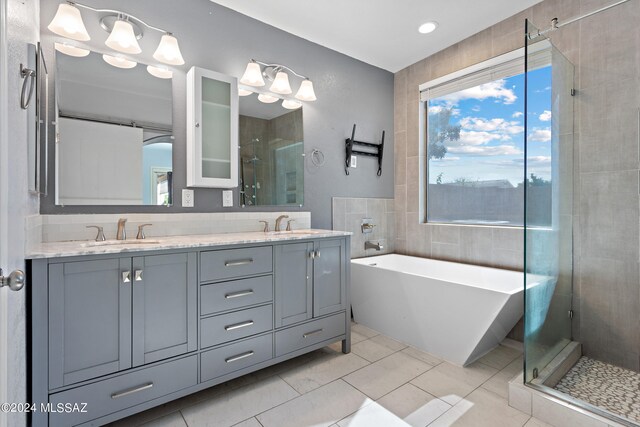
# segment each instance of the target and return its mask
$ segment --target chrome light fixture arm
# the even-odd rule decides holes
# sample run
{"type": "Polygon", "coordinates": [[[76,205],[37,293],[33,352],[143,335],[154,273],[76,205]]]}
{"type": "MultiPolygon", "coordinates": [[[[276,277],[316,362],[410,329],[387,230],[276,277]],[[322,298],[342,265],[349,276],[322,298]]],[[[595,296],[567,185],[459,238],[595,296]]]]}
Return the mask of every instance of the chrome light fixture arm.
{"type": "Polygon", "coordinates": [[[149,24],[141,19],[135,16],[118,10],[110,9],[102,9],[94,8],[90,6],[79,3],[73,1],[67,0],[67,3],[71,5],[89,10],[100,13],[109,13],[118,15],[123,17],[127,19],[132,19],[136,23],[141,24],[147,28],[163,33],[168,34],[172,34],[171,32],[149,24]]]}
{"type": "Polygon", "coordinates": [[[266,68],[271,68],[273,76],[271,73],[262,72],[264,73],[262,74],[272,80],[277,72],[282,70],[286,70],[298,77],[305,80],[310,80],[307,76],[302,75],[298,73],[289,67],[285,65],[279,64],[271,64],[260,61],[253,59],[250,61],[259,64],[266,68]]]}

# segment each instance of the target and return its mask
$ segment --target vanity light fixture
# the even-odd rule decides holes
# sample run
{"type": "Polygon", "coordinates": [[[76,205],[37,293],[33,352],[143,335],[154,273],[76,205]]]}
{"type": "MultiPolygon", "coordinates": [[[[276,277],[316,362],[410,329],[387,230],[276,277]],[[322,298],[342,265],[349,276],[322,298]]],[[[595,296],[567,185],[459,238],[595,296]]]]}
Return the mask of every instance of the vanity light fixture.
{"type": "Polygon", "coordinates": [[[260,66],[258,63],[252,60],[252,61],[248,63],[244,73],[240,81],[242,83],[250,86],[259,87],[264,86],[265,84],[260,66]]]}
{"type": "Polygon", "coordinates": [[[277,102],[280,99],[276,97],[268,94],[262,93],[261,92],[258,96],[258,100],[264,103],[266,103],[268,104],[277,102]]]}
{"type": "Polygon", "coordinates": [[[128,69],[133,68],[138,64],[134,61],[128,60],[122,57],[103,54],[102,56],[104,61],[113,66],[119,68],[128,69]]]}
{"type": "Polygon", "coordinates": [[[90,50],[84,49],[64,43],[60,43],[56,42],[54,45],[56,50],[64,54],[74,57],[84,57],[90,54],[90,50]]]}
{"type": "Polygon", "coordinates": [[[289,99],[285,99],[282,103],[282,106],[287,109],[291,109],[292,110],[300,108],[302,105],[302,103],[298,101],[289,99]]]}
{"type": "Polygon", "coordinates": [[[58,6],[56,14],[47,28],[53,32],[64,37],[79,41],[89,41],[90,37],[87,31],[78,8],[72,3],[63,3],[58,6]]]}
{"type": "Polygon", "coordinates": [[[298,99],[302,101],[314,101],[317,99],[314,91],[313,84],[309,78],[298,73],[289,67],[279,64],[270,64],[252,59],[248,64],[242,77],[240,83],[251,86],[260,87],[265,85],[265,79],[272,82],[269,90],[274,93],[285,95],[291,94],[292,90],[289,81],[289,73],[295,75],[303,80],[295,96],[298,99]]]}
{"type": "Polygon", "coordinates": [[[289,78],[287,73],[283,71],[278,71],[275,78],[270,88],[270,91],[279,94],[287,95],[292,93],[291,87],[289,83],[289,78]]]}
{"type": "Polygon", "coordinates": [[[434,21],[429,21],[419,26],[418,31],[423,34],[427,34],[432,32],[436,30],[438,26],[438,23],[434,21]]]}
{"type": "Polygon", "coordinates": [[[139,45],[132,24],[122,17],[118,17],[118,18],[113,25],[111,32],[105,43],[105,45],[117,51],[128,54],[138,54],[142,52],[142,50],[139,45]]]}
{"type": "Polygon", "coordinates": [[[244,89],[240,87],[238,89],[238,95],[241,96],[248,96],[254,93],[255,92],[249,91],[251,90],[244,89]]]}
{"type": "Polygon", "coordinates": [[[155,77],[162,79],[168,79],[172,78],[173,74],[174,73],[165,67],[158,67],[150,65],[148,65],[147,68],[148,73],[155,77]]]}
{"type": "Polygon", "coordinates": [[[134,16],[118,10],[108,9],[98,9],[69,0],[59,5],[55,16],[47,28],[54,33],[67,38],[80,41],[89,41],[90,37],[84,25],[79,8],[86,9],[97,13],[102,28],[110,34],[105,43],[110,48],[126,54],[137,54],[142,52],[138,40],[144,36],[143,27],[163,34],[153,57],[160,62],[171,65],[181,65],[185,63],[179,48],[178,40],[173,34],[163,29],[153,26],[134,16]]]}

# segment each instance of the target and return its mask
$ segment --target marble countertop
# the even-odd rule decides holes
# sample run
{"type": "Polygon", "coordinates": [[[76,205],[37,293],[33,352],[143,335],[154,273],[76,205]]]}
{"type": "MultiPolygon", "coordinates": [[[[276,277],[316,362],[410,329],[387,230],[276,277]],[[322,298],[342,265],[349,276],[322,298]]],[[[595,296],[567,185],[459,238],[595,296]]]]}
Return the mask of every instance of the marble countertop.
{"type": "Polygon", "coordinates": [[[102,254],[111,254],[186,248],[194,248],[244,244],[276,242],[330,237],[349,236],[350,232],[315,229],[277,232],[246,232],[215,234],[150,237],[143,240],[130,239],[125,241],[109,240],[103,242],[87,241],[73,241],[42,243],[34,246],[26,254],[27,259],[53,258],[102,254]]]}

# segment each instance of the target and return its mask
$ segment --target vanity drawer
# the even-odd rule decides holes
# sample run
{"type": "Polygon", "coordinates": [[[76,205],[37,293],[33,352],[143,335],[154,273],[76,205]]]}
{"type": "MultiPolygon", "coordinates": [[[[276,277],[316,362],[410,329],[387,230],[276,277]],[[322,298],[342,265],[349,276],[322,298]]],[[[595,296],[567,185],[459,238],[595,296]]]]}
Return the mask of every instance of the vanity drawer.
{"type": "Polygon", "coordinates": [[[345,334],[345,313],[340,313],[335,315],[276,332],[275,339],[276,357],[278,357],[305,347],[345,334]]]}
{"type": "Polygon", "coordinates": [[[212,317],[201,320],[201,348],[208,347],[257,334],[271,330],[273,327],[273,309],[271,304],[268,305],[212,317]]]}
{"type": "Polygon", "coordinates": [[[209,351],[201,353],[201,382],[206,381],[271,359],[273,356],[273,335],[270,334],[253,338],[209,351]]]}
{"type": "Polygon", "coordinates": [[[213,251],[201,252],[200,277],[201,282],[207,282],[272,272],[272,246],[266,246],[264,247],[258,247],[213,251]]]}
{"type": "Polygon", "coordinates": [[[201,304],[201,315],[206,315],[272,301],[273,297],[273,276],[265,276],[220,283],[214,284],[202,285],[200,298],[201,304]]]}
{"type": "Polygon", "coordinates": [[[72,403],[86,403],[86,413],[77,412],[67,413],[53,413],[49,415],[51,427],[76,425],[85,422],[134,406],[197,384],[197,355],[188,357],[137,371],[51,395],[49,401],[55,408],[57,404],[72,403]]]}

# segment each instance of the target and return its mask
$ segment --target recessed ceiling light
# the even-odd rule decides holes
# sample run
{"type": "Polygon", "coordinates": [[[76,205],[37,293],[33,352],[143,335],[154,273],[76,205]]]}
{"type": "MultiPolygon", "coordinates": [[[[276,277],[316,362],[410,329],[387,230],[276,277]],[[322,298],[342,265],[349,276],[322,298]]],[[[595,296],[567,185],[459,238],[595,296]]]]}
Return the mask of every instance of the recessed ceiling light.
{"type": "Polygon", "coordinates": [[[438,27],[438,23],[434,21],[430,21],[421,25],[418,29],[419,32],[423,34],[427,34],[432,32],[438,27]]]}

